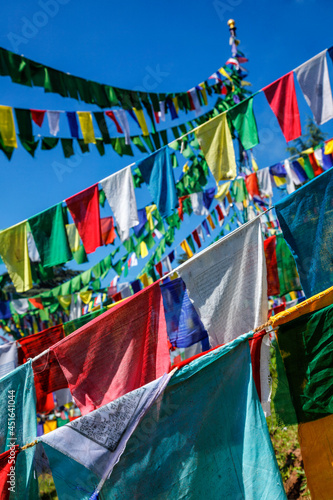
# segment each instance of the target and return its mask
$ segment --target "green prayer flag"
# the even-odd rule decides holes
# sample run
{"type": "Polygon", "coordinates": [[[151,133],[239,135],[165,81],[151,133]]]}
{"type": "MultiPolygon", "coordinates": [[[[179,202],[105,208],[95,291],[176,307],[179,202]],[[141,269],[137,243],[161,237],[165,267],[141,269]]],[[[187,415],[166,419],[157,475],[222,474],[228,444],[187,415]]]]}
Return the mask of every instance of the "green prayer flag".
{"type": "Polygon", "coordinates": [[[79,249],[78,250],[73,252],[73,256],[77,264],[82,264],[88,262],[88,259],[83,245],[80,245],[79,249]]]}
{"type": "Polygon", "coordinates": [[[163,146],[167,146],[169,141],[168,142],[167,130],[163,130],[159,132],[163,143],[163,146]]]}
{"type": "Polygon", "coordinates": [[[80,291],[81,287],[81,276],[80,274],[71,279],[72,285],[72,293],[74,293],[80,291]]]}
{"type": "Polygon", "coordinates": [[[305,172],[309,179],[310,180],[314,178],[315,176],[312,165],[311,164],[308,155],[306,155],[302,157],[304,159],[304,163],[303,167],[305,172]]]}
{"type": "Polygon", "coordinates": [[[3,140],[1,136],[0,134],[0,149],[3,151],[9,161],[11,159],[13,152],[15,148],[6,146],[4,145],[3,140]]]}
{"type": "Polygon", "coordinates": [[[111,141],[108,129],[106,122],[104,113],[102,112],[94,112],[93,114],[96,120],[99,129],[103,139],[104,144],[109,144],[112,142],[111,141]]]}
{"type": "Polygon", "coordinates": [[[62,264],[72,259],[72,254],[68,243],[65,223],[66,225],[66,210],[61,203],[35,216],[31,217],[28,221],[43,265],[45,268],[62,264]]]}
{"type": "Polygon", "coordinates": [[[94,291],[98,291],[101,287],[101,283],[99,278],[97,279],[93,281],[92,281],[91,285],[94,291]]]}
{"type": "Polygon", "coordinates": [[[132,136],[131,139],[134,145],[138,148],[140,152],[145,153],[147,153],[147,150],[142,141],[140,137],[141,136],[132,136]]]}
{"type": "Polygon", "coordinates": [[[187,238],[186,236],[186,241],[187,241],[193,253],[196,253],[196,251],[194,243],[191,235],[190,234],[187,238]]]}
{"type": "Polygon", "coordinates": [[[14,109],[19,132],[20,136],[25,138],[29,140],[33,140],[33,131],[32,126],[31,113],[29,109],[24,109],[16,108],[14,109]]]}
{"type": "Polygon", "coordinates": [[[60,294],[60,295],[65,296],[67,296],[71,294],[72,292],[72,281],[70,280],[61,285],[60,294]]]}
{"type": "Polygon", "coordinates": [[[105,155],[105,150],[104,143],[103,139],[96,138],[95,141],[95,145],[101,157],[105,155]]]}
{"type": "MultiPolygon", "coordinates": [[[[43,139],[42,137],[42,142],[41,149],[44,150],[51,150],[56,147],[59,141],[59,138],[51,137],[44,137],[43,139]]],[[[60,140],[63,141],[63,139],[60,140]]]]}
{"type": "Polygon", "coordinates": [[[143,241],[145,242],[149,250],[153,248],[155,244],[155,241],[151,233],[148,233],[148,234],[144,239],[143,241]]]}
{"type": "Polygon", "coordinates": [[[82,283],[84,286],[89,284],[92,278],[92,271],[93,270],[89,269],[81,273],[81,277],[82,283]]]}
{"type": "MultiPolygon", "coordinates": [[[[61,141],[61,143],[64,155],[65,158],[69,158],[74,155],[73,140],[73,139],[62,138],[61,141]]],[[[43,149],[43,144],[42,147],[43,149]]]]}
{"type": "Polygon", "coordinates": [[[241,178],[233,181],[231,187],[231,194],[236,203],[241,203],[248,198],[248,193],[246,187],[245,182],[243,178],[241,178]]]}
{"type": "Polygon", "coordinates": [[[161,144],[159,134],[157,131],[156,133],[152,133],[151,136],[153,140],[155,146],[155,150],[159,149],[161,148],[161,144]]]}
{"type": "Polygon", "coordinates": [[[282,234],[276,234],[276,253],[278,274],[280,286],[280,297],[292,291],[302,290],[299,276],[297,270],[295,261],[293,256],[282,234]]]}
{"type": "Polygon", "coordinates": [[[152,143],[150,136],[143,136],[143,138],[151,152],[154,152],[155,149],[152,143]]]}
{"type": "Polygon", "coordinates": [[[102,274],[101,265],[100,263],[96,263],[91,269],[92,272],[95,278],[96,279],[100,278],[101,274],[102,274]]]}
{"type": "Polygon", "coordinates": [[[39,142],[39,140],[35,141],[33,140],[29,140],[24,138],[19,135],[19,138],[22,145],[31,156],[34,157],[35,151],[38,146],[39,142]]]}
{"type": "Polygon", "coordinates": [[[81,150],[82,153],[86,153],[90,151],[89,148],[89,144],[86,144],[84,141],[84,139],[77,139],[77,141],[81,150]]]}
{"type": "Polygon", "coordinates": [[[241,142],[244,149],[247,150],[252,148],[258,144],[259,142],[257,127],[255,117],[253,111],[253,96],[252,98],[245,100],[239,104],[233,109],[229,110],[227,116],[231,120],[232,124],[237,131],[241,142]]]}

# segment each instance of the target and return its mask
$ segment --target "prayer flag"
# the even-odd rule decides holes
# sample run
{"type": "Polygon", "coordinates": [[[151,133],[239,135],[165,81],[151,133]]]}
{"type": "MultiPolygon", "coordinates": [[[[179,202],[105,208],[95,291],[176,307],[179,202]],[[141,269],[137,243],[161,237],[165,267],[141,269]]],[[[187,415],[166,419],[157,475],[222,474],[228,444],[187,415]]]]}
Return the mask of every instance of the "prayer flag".
{"type": "Polygon", "coordinates": [[[172,164],[170,158],[169,149],[166,146],[137,163],[138,167],[148,187],[150,193],[154,201],[161,216],[164,217],[171,215],[174,209],[178,207],[178,199],[175,182],[172,164]]]}
{"type": "Polygon", "coordinates": [[[123,241],[129,237],[130,232],[130,228],[137,226],[139,222],[136,200],[134,189],[133,178],[130,165],[129,166],[111,175],[100,182],[108,202],[113,212],[115,218],[120,239],[123,241]]]}
{"type": "Polygon", "coordinates": [[[1,500],[9,500],[11,492],[15,492],[15,474],[13,478],[12,470],[14,470],[17,456],[19,452],[19,446],[14,444],[13,444],[10,449],[1,453],[0,458],[0,496],[1,500]]]}
{"type": "Polygon", "coordinates": [[[184,281],[190,297],[209,335],[210,342],[213,347],[228,341],[266,322],[267,316],[267,287],[266,268],[260,221],[257,217],[252,221],[219,240],[205,251],[198,254],[189,261],[181,265],[178,270],[178,274],[184,281]]]}
{"type": "Polygon", "coordinates": [[[207,338],[207,333],[193,305],[188,296],[184,282],[180,277],[160,285],[162,294],[167,328],[168,336],[170,342],[173,347],[188,347],[198,342],[207,338]]]}
{"type": "Polygon", "coordinates": [[[301,127],[299,111],[295,89],[293,72],[290,72],[263,89],[268,102],[272,110],[277,118],[282,131],[287,142],[291,141],[297,138],[301,135],[301,127]]]}
{"type": "Polygon", "coordinates": [[[17,293],[22,293],[32,288],[32,281],[30,263],[28,252],[27,235],[26,222],[21,223],[0,232],[0,254],[9,274],[17,293]]]}
{"type": "Polygon", "coordinates": [[[232,179],[236,178],[236,165],[234,149],[231,135],[227,120],[227,114],[223,113],[203,124],[194,132],[202,150],[209,167],[216,181],[232,179]]]}
{"type": "Polygon", "coordinates": [[[53,454],[49,446],[78,462],[102,479],[95,489],[95,495],[100,491],[105,481],[112,473],[114,466],[118,463],[130,437],[144,416],[155,401],[163,392],[172,375],[169,373],[150,383],[123,396],[76,420],[65,425],[53,432],[43,436],[40,441],[47,445],[44,449],[51,460],[51,469],[53,469],[53,454]],[[69,442],[75,442],[75,446],[68,447],[69,442]]]}
{"type": "Polygon", "coordinates": [[[276,236],[274,235],[264,240],[264,246],[266,262],[267,276],[267,292],[268,296],[280,295],[280,288],[278,270],[277,264],[276,245],[276,236]]]}
{"type": "Polygon", "coordinates": [[[65,225],[67,221],[67,214],[64,208],[60,202],[59,204],[32,217],[28,220],[33,237],[41,259],[42,265],[45,267],[50,267],[59,265],[67,262],[72,259],[72,253],[69,247],[65,225]]]}
{"type": "Polygon", "coordinates": [[[251,99],[246,99],[228,112],[228,116],[237,132],[240,140],[244,149],[247,150],[252,148],[256,146],[259,142],[257,127],[256,122],[253,111],[253,97],[249,98],[251,99]]]}
{"type": "Polygon", "coordinates": [[[47,111],[47,116],[48,120],[49,128],[51,135],[56,136],[59,131],[59,126],[60,112],[58,111],[47,111]]]}
{"type": "Polygon", "coordinates": [[[309,297],[326,289],[332,284],[333,276],[332,260],[333,252],[333,244],[331,236],[331,228],[333,221],[332,199],[333,193],[333,170],[329,170],[309,182],[290,195],[276,203],[275,207],[279,222],[285,238],[295,259],[302,286],[306,296],[309,297]]]}
{"type": "Polygon", "coordinates": [[[72,216],[83,243],[86,253],[93,253],[96,249],[98,247],[103,245],[101,235],[100,220],[99,199],[98,184],[96,184],[65,200],[68,208],[72,216]]]}
{"type": "Polygon", "coordinates": [[[66,112],[67,117],[71,135],[72,138],[79,138],[79,131],[77,119],[76,112],[66,112]]]}
{"type": "Polygon", "coordinates": [[[295,70],[296,76],[306,101],[312,111],[315,120],[318,125],[324,124],[333,117],[333,102],[330,82],[327,63],[326,54],[327,50],[326,49],[297,68],[295,70]]]}
{"type": "Polygon", "coordinates": [[[12,108],[8,106],[4,106],[0,105],[0,134],[3,141],[4,147],[17,148],[17,142],[16,137],[15,126],[13,116],[12,108]]]}
{"type": "Polygon", "coordinates": [[[0,346],[0,378],[4,376],[16,368],[18,364],[18,357],[17,346],[16,342],[9,342],[0,346]]]}
{"type": "Polygon", "coordinates": [[[46,110],[30,110],[32,120],[40,127],[42,126],[46,110]]]}
{"type": "Polygon", "coordinates": [[[53,346],[52,350],[55,354],[67,379],[73,397],[83,415],[161,376],[168,370],[170,362],[166,329],[161,292],[157,283],[128,298],[124,303],[117,305],[53,346]]]}
{"type": "Polygon", "coordinates": [[[93,125],[92,121],[92,117],[90,112],[82,111],[78,111],[77,113],[79,120],[83,137],[84,142],[85,144],[90,143],[96,143],[96,142],[93,125]]]}
{"type": "Polygon", "coordinates": [[[250,174],[245,177],[245,181],[246,189],[249,194],[252,198],[255,196],[260,196],[256,172],[250,174]]]}

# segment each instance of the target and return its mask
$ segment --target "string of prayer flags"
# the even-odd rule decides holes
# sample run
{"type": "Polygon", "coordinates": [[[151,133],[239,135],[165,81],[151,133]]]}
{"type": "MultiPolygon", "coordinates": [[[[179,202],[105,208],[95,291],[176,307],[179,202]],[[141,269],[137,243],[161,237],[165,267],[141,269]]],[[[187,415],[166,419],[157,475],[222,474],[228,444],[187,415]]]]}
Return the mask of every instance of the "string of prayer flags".
{"type": "Polygon", "coordinates": [[[26,221],[21,223],[0,232],[0,254],[2,259],[5,264],[9,274],[17,293],[22,293],[32,288],[32,282],[30,262],[28,253],[26,221]],[[16,252],[12,252],[14,248],[16,252]]]}
{"type": "Polygon", "coordinates": [[[15,128],[13,116],[12,108],[8,106],[0,106],[0,133],[4,146],[10,148],[17,148],[17,144],[15,128]]]}
{"type": "Polygon", "coordinates": [[[279,326],[278,343],[288,381],[291,398],[296,414],[299,427],[299,438],[307,481],[312,498],[330,498],[333,493],[332,466],[331,462],[333,439],[331,428],[332,422],[332,408],[331,403],[332,381],[331,367],[333,362],[332,331],[333,305],[330,305],[322,309],[306,314],[279,326]]]}
{"type": "Polygon", "coordinates": [[[231,121],[233,126],[237,131],[240,140],[245,151],[254,148],[258,143],[259,145],[259,140],[256,121],[253,111],[253,97],[249,98],[251,99],[246,99],[228,112],[228,117],[231,121]]]}
{"type": "Polygon", "coordinates": [[[160,285],[163,299],[164,309],[169,340],[173,348],[177,347],[182,348],[189,347],[198,342],[208,338],[207,333],[193,305],[188,296],[184,282],[180,277],[160,285]]]}
{"type": "Polygon", "coordinates": [[[228,125],[227,114],[223,113],[210,120],[196,129],[195,134],[208,165],[217,183],[221,180],[225,180],[234,179],[236,176],[236,165],[235,156],[231,133],[228,125]]]}
{"type": "Polygon", "coordinates": [[[303,93],[304,97],[312,112],[315,120],[318,125],[324,124],[329,120],[333,118],[333,102],[326,55],[327,50],[324,50],[294,70],[299,84],[303,93]]]}
{"type": "Polygon", "coordinates": [[[121,241],[125,241],[129,236],[130,228],[137,226],[139,224],[139,220],[135,194],[134,189],[133,178],[130,165],[104,179],[100,183],[105,194],[107,200],[113,212],[116,222],[118,231],[121,241]]]}
{"type": "MultiPolygon", "coordinates": [[[[0,402],[1,408],[7,410],[0,412],[1,439],[0,442],[0,455],[13,446],[17,445],[20,447],[30,442],[36,438],[37,430],[34,380],[31,362],[30,359],[28,362],[12,371],[0,379],[0,402]]],[[[29,498],[38,498],[38,483],[37,476],[34,469],[34,448],[30,448],[24,452],[19,453],[16,458],[15,473],[15,499],[22,500],[29,498]]]]}
{"type": "Polygon", "coordinates": [[[147,185],[152,198],[156,205],[159,212],[162,217],[166,217],[172,214],[174,209],[178,207],[178,199],[173,170],[168,147],[163,147],[163,148],[137,163],[138,167],[147,185]]]}
{"type": "Polygon", "coordinates": [[[86,253],[93,253],[96,249],[98,247],[103,245],[101,234],[100,221],[99,199],[98,184],[96,184],[65,200],[68,208],[72,216],[79,233],[85,249],[86,253]]]}
{"type": "MultiPolygon", "coordinates": [[[[142,498],[159,498],[167,491],[170,498],[179,498],[184,491],[191,492],[195,491],[198,496],[210,500],[218,498],[222,490],[228,498],[250,497],[285,499],[283,484],[270,440],[266,422],[262,411],[251,373],[251,362],[248,341],[239,344],[235,342],[203,355],[178,370],[171,379],[161,398],[154,403],[130,438],[121,459],[104,485],[102,492],[106,497],[118,497],[125,500],[134,498],[139,484],[142,498]],[[170,483],[170,475],[164,472],[173,470],[173,479],[170,483]],[[244,408],[244,412],[239,412],[239,407],[244,408]],[[158,424],[152,426],[151,421],[158,424]],[[210,474],[204,474],[209,469],[210,474]]],[[[85,469],[86,475],[77,466],[74,470],[66,462],[65,469],[72,470],[78,484],[84,476],[89,484],[97,484],[96,478],[85,469]]],[[[58,479],[58,493],[68,491],[64,471],[58,479]]]]}
{"type": "Polygon", "coordinates": [[[293,72],[290,72],[273,83],[263,89],[267,100],[278,121],[284,136],[287,142],[291,141],[297,138],[301,135],[301,128],[300,117],[296,95],[293,72]]]}
{"type": "Polygon", "coordinates": [[[121,396],[150,382],[163,375],[169,368],[170,362],[162,298],[159,284],[156,283],[122,302],[81,328],[52,347],[50,351],[54,352],[68,382],[70,390],[83,415],[121,396]]]}
{"type": "Polygon", "coordinates": [[[42,264],[45,267],[57,266],[67,262],[72,259],[72,253],[68,242],[66,229],[67,219],[67,214],[61,203],[60,203],[55,206],[35,216],[31,217],[28,221],[42,264]]]}
{"type": "MultiPolygon", "coordinates": [[[[129,439],[156,399],[162,394],[172,375],[169,373],[140,388],[128,393],[90,413],[75,420],[40,438],[49,460],[58,495],[61,495],[62,488],[57,482],[58,475],[56,472],[58,464],[57,456],[62,453],[64,457],[68,457],[72,459],[94,473],[100,480],[94,491],[89,492],[96,495],[100,492],[105,481],[111,474],[115,466],[119,461],[125,449],[129,439]],[[68,447],[68,442],[75,442],[76,446],[68,447]],[[103,421],[103,428],[100,426],[103,421]]],[[[60,478],[69,473],[71,469],[67,469],[67,473],[62,468],[60,478]]],[[[94,496],[89,494],[89,498],[97,498],[94,496]]]]}
{"type": "Polygon", "coordinates": [[[302,286],[306,296],[310,297],[326,289],[332,284],[333,272],[331,264],[333,252],[333,244],[330,235],[333,213],[331,206],[331,202],[333,190],[333,177],[332,170],[328,170],[318,177],[309,182],[290,195],[276,203],[275,207],[281,229],[295,259],[302,286]]]}
{"type": "Polygon", "coordinates": [[[96,143],[96,141],[93,126],[91,112],[79,111],[77,113],[79,120],[83,137],[84,143],[87,144],[92,143],[96,143]]]}
{"type": "Polygon", "coordinates": [[[209,335],[210,343],[213,347],[228,341],[266,322],[267,316],[267,290],[266,267],[262,237],[260,219],[257,218],[223,238],[203,252],[195,256],[189,261],[182,264],[177,272],[184,281],[190,297],[209,335]],[[237,309],[237,316],[233,313],[237,309]]]}

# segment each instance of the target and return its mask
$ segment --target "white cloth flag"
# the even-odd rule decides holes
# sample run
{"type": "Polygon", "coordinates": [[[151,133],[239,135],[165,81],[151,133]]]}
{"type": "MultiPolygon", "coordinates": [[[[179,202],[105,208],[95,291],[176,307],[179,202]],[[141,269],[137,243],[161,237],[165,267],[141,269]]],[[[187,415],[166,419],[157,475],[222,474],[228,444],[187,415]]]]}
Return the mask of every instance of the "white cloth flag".
{"type": "Polygon", "coordinates": [[[125,144],[128,145],[130,144],[130,129],[128,120],[126,115],[125,110],[121,109],[114,111],[116,116],[116,117],[120,123],[125,135],[125,144]]]}
{"type": "Polygon", "coordinates": [[[79,294],[72,294],[71,299],[70,309],[69,320],[70,321],[80,318],[82,314],[82,300],[79,294]]]}
{"type": "Polygon", "coordinates": [[[17,346],[16,342],[12,342],[0,346],[0,378],[4,376],[8,373],[15,369],[18,365],[18,361],[17,346]]]}
{"type": "Polygon", "coordinates": [[[111,475],[113,468],[118,462],[125,449],[128,440],[145,414],[158,397],[164,390],[172,375],[172,371],[156,380],[119,398],[76,420],[40,437],[41,441],[73,459],[92,471],[98,476],[102,478],[102,483],[111,475]]]}
{"type": "Polygon", "coordinates": [[[29,308],[29,304],[28,299],[15,299],[11,301],[11,303],[18,315],[19,314],[23,314],[27,312],[29,308]]]}
{"type": "Polygon", "coordinates": [[[271,416],[271,396],[272,388],[271,384],[270,367],[270,347],[271,343],[270,340],[269,333],[267,333],[262,340],[260,351],[260,374],[261,404],[265,417],[271,416]]]}
{"type": "Polygon", "coordinates": [[[296,190],[295,184],[294,181],[294,175],[296,175],[294,171],[292,171],[289,160],[285,160],[284,162],[284,166],[287,174],[286,179],[286,185],[287,193],[290,194],[296,190]]]}
{"type": "Polygon", "coordinates": [[[29,231],[28,230],[27,235],[28,253],[30,261],[33,262],[39,262],[41,261],[40,256],[33,237],[32,233],[29,231]]]}
{"type": "Polygon", "coordinates": [[[333,118],[333,102],[326,55],[327,50],[326,49],[294,70],[299,84],[303,93],[304,97],[312,112],[315,120],[318,125],[324,124],[329,120],[333,118]]]}
{"type": "Polygon", "coordinates": [[[204,205],[203,200],[203,192],[197,192],[199,193],[194,193],[190,194],[190,197],[193,211],[195,215],[202,215],[206,216],[209,215],[209,211],[207,209],[204,205]]]}
{"type": "Polygon", "coordinates": [[[163,265],[164,265],[168,272],[171,272],[172,270],[172,266],[170,262],[170,260],[168,256],[164,257],[161,261],[163,265]]]}
{"type": "Polygon", "coordinates": [[[260,192],[262,196],[265,196],[271,198],[273,197],[273,193],[272,184],[271,178],[269,170],[269,166],[265,168],[261,169],[256,172],[260,192]]]}
{"type": "Polygon", "coordinates": [[[200,224],[196,229],[199,237],[202,242],[205,242],[205,239],[202,227],[200,224]]]}
{"type": "Polygon", "coordinates": [[[259,216],[257,218],[229,234],[213,245],[182,265],[177,271],[179,276],[184,280],[190,298],[199,314],[204,325],[209,335],[210,343],[212,347],[229,341],[259,326],[267,321],[267,313],[268,309],[267,294],[266,266],[260,220],[259,216]]]}
{"type": "Polygon", "coordinates": [[[59,124],[60,112],[58,111],[47,111],[47,116],[49,127],[49,128],[51,135],[56,136],[59,131],[59,124]]]}
{"type": "Polygon", "coordinates": [[[106,198],[113,212],[116,222],[118,231],[121,241],[126,240],[129,236],[130,228],[134,227],[139,224],[136,200],[134,190],[133,179],[130,165],[122,170],[111,175],[107,178],[101,181],[100,183],[106,196],[106,198]]]}
{"type": "Polygon", "coordinates": [[[159,101],[160,109],[159,113],[160,119],[161,121],[165,122],[165,101],[159,101]]]}

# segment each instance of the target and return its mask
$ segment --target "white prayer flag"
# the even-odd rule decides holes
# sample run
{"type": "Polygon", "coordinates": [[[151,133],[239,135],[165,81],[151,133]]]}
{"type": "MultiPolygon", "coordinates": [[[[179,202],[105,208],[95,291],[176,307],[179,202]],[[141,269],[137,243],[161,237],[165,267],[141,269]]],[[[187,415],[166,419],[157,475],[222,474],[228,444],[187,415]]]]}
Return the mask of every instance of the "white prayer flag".
{"type": "Polygon", "coordinates": [[[47,116],[48,120],[49,128],[51,135],[56,136],[59,131],[59,124],[60,112],[58,111],[47,111],[47,116]]]}
{"type": "Polygon", "coordinates": [[[225,343],[259,326],[267,321],[267,291],[266,266],[260,220],[259,216],[253,220],[232,232],[207,249],[196,255],[189,261],[180,266],[177,271],[179,276],[184,280],[189,296],[198,312],[204,325],[208,332],[212,347],[225,343]]]}

